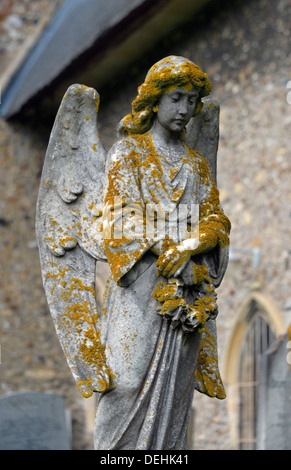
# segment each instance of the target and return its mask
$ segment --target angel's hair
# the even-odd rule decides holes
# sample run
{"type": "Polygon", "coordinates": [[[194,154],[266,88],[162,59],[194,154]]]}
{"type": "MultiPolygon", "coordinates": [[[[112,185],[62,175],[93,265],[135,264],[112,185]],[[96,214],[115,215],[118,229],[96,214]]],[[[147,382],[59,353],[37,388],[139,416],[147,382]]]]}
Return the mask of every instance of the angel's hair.
{"type": "Polygon", "coordinates": [[[144,82],[138,89],[138,94],[132,104],[132,113],[124,117],[120,122],[117,129],[119,137],[135,134],[143,134],[149,130],[153,122],[155,115],[154,108],[161,96],[173,87],[192,85],[198,92],[198,96],[193,116],[197,115],[203,109],[203,103],[200,98],[208,95],[211,91],[212,87],[207,75],[195,64],[186,58],[178,56],[170,56],[161,60],[152,66],[147,74],[144,82]]]}

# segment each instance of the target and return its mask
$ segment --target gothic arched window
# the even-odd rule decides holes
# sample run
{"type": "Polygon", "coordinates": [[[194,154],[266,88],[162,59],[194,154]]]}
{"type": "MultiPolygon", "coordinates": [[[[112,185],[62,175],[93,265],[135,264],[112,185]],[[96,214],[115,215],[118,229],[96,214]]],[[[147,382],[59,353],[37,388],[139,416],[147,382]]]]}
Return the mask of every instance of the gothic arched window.
{"type": "Polygon", "coordinates": [[[256,448],[257,403],[258,399],[257,393],[259,381],[260,368],[262,355],[271,345],[276,337],[272,326],[268,323],[268,319],[263,311],[257,309],[257,305],[254,301],[250,307],[253,312],[249,327],[242,344],[239,362],[238,378],[239,412],[239,417],[238,421],[239,425],[238,434],[238,448],[241,450],[252,450],[256,448]]]}
{"type": "Polygon", "coordinates": [[[256,437],[257,415],[258,402],[259,398],[257,391],[259,382],[260,368],[262,356],[272,344],[276,337],[284,332],[284,324],[281,313],[276,309],[269,298],[261,293],[254,292],[244,304],[239,314],[232,333],[226,357],[225,372],[224,380],[228,388],[228,395],[230,416],[231,434],[234,447],[240,450],[252,450],[256,449],[256,437]]]}

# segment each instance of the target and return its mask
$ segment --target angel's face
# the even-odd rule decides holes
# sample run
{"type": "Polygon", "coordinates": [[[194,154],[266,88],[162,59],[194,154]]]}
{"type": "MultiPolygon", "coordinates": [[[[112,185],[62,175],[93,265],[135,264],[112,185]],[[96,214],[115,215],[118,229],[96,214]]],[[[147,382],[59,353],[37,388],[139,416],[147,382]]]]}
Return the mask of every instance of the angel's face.
{"type": "Polygon", "coordinates": [[[179,86],[170,90],[159,98],[157,109],[157,114],[156,118],[162,127],[172,134],[177,134],[181,132],[188,123],[196,107],[196,102],[198,97],[198,93],[192,86],[184,87],[179,86]]]}

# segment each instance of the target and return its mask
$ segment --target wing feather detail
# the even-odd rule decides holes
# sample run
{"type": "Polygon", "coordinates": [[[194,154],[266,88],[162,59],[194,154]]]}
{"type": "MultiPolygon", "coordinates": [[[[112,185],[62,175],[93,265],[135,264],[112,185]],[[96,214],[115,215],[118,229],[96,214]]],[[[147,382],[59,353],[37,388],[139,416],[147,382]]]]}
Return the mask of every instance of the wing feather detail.
{"type": "Polygon", "coordinates": [[[114,387],[114,375],[107,365],[105,349],[101,337],[101,317],[99,313],[101,306],[96,304],[95,279],[96,261],[107,261],[100,247],[102,239],[102,227],[101,192],[103,184],[106,153],[99,139],[97,125],[99,98],[97,91],[91,88],[76,84],[69,87],[61,103],[51,134],[44,163],[37,204],[36,231],[40,257],[43,283],[49,307],[60,342],[74,377],[82,394],[86,397],[91,396],[94,391],[102,392],[114,387]]]}

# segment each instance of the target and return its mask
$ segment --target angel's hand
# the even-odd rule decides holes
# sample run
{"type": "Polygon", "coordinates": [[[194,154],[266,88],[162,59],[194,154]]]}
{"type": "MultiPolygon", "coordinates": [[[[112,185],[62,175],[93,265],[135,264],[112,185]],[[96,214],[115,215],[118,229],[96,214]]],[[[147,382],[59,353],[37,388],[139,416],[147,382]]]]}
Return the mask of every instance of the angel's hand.
{"type": "Polygon", "coordinates": [[[156,264],[157,268],[158,268],[157,273],[158,276],[162,276],[167,278],[175,276],[175,277],[179,276],[187,264],[191,256],[209,251],[212,248],[207,239],[204,237],[199,238],[193,237],[182,241],[180,244],[170,246],[164,253],[160,255],[156,264]]]}
{"type": "Polygon", "coordinates": [[[162,276],[168,278],[175,276],[176,278],[182,272],[188,261],[191,256],[191,251],[184,249],[183,244],[174,245],[167,250],[161,255],[160,255],[156,264],[157,268],[157,276],[162,276]]]}

